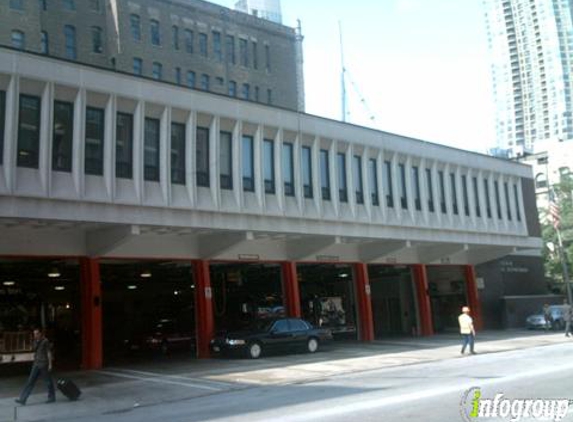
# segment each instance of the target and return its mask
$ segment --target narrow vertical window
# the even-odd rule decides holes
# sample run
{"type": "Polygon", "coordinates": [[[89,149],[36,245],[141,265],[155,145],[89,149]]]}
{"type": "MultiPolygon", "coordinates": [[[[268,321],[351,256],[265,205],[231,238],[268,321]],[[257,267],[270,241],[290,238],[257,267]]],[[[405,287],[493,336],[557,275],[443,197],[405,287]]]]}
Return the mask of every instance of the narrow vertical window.
{"type": "Polygon", "coordinates": [[[225,41],[226,47],[226,58],[227,62],[234,65],[236,63],[235,52],[235,42],[234,37],[230,35],[226,35],[225,41]]]}
{"type": "MultiPolygon", "coordinates": [[[[513,187],[515,204],[516,208],[516,216],[518,221],[521,222],[521,214],[520,209],[518,192],[518,188],[516,184],[514,184],[513,187]]],[[[0,117],[1,119],[1,115],[0,113],[0,117]]]]}
{"type": "Polygon", "coordinates": [[[378,177],[377,172],[378,174],[377,160],[372,157],[369,161],[369,167],[368,169],[371,200],[372,205],[376,206],[379,205],[379,194],[378,181],[378,177]]]}
{"type": "Polygon", "coordinates": [[[68,59],[74,60],[77,58],[76,47],[76,28],[70,25],[66,25],[64,28],[65,44],[65,57],[68,59]]]}
{"type": "Polygon", "coordinates": [[[156,20],[151,20],[150,23],[150,30],[151,44],[157,46],[159,46],[161,43],[160,29],[159,22],[156,20]]]}
{"type": "Polygon", "coordinates": [[[186,129],[185,124],[172,122],[171,127],[171,184],[185,184],[186,167],[185,163],[186,141],[186,129]]]}
{"type": "Polygon", "coordinates": [[[215,58],[218,62],[223,60],[222,51],[221,37],[221,33],[217,31],[213,31],[212,33],[213,41],[213,54],[215,58]]]}
{"type": "Polygon", "coordinates": [[[41,11],[46,11],[47,9],[47,0],[39,0],[38,3],[39,3],[39,7],[41,11]]]}
{"type": "Polygon", "coordinates": [[[434,200],[433,184],[432,177],[432,173],[430,168],[426,168],[425,170],[426,174],[426,186],[428,197],[428,210],[433,213],[435,211],[434,200]]]}
{"type": "Polygon", "coordinates": [[[466,216],[470,216],[469,198],[468,191],[467,181],[467,177],[466,175],[462,175],[462,191],[463,197],[464,213],[466,216]]]}
{"type": "Polygon", "coordinates": [[[64,10],[73,11],[76,9],[74,0],[62,0],[64,10]]]}
{"type": "Polygon", "coordinates": [[[400,193],[400,200],[401,208],[404,209],[408,209],[407,195],[406,176],[405,164],[401,163],[398,164],[399,171],[400,193]]]}
{"type": "Polygon", "coordinates": [[[363,182],[362,175],[362,160],[360,156],[353,156],[353,178],[356,203],[359,204],[363,204],[364,202],[363,182]]]}
{"type": "Polygon", "coordinates": [[[286,196],[295,196],[294,181],[294,176],[293,143],[283,143],[283,170],[284,192],[286,196]]]}
{"type": "Polygon", "coordinates": [[[479,196],[478,181],[477,177],[473,177],[472,180],[473,189],[476,215],[477,217],[481,217],[481,208],[479,196]]]}
{"type": "Polygon", "coordinates": [[[209,129],[204,127],[197,127],[196,136],[196,175],[197,185],[200,186],[209,187],[210,183],[209,166],[209,129]]]}
{"type": "Polygon", "coordinates": [[[484,185],[484,193],[486,201],[486,211],[487,217],[491,219],[492,217],[492,212],[490,195],[489,188],[489,183],[487,179],[483,179],[484,185]]]}
{"type": "Polygon", "coordinates": [[[130,27],[132,38],[135,41],[140,41],[141,39],[141,29],[140,18],[139,16],[135,14],[131,14],[130,17],[130,27]]]}
{"type": "Polygon", "coordinates": [[[194,50],[194,32],[188,29],[185,29],[184,33],[185,41],[185,51],[190,54],[193,54],[194,50]]]}
{"type": "Polygon", "coordinates": [[[445,214],[447,213],[446,200],[445,186],[444,173],[443,171],[439,171],[438,174],[439,187],[440,199],[440,208],[442,213],[445,214]]]}
{"type": "Polygon", "coordinates": [[[144,147],[144,180],[149,181],[159,181],[160,149],[159,151],[160,143],[160,123],[159,119],[145,118],[144,147]]]}
{"type": "Polygon", "coordinates": [[[22,10],[24,9],[23,4],[23,0],[10,0],[10,8],[14,10],[22,10]]]}
{"type": "Polygon", "coordinates": [[[245,191],[254,192],[254,159],[253,140],[252,136],[243,135],[242,140],[242,161],[243,183],[243,190],[245,191]]]}
{"type": "Polygon", "coordinates": [[[270,49],[269,45],[265,45],[265,67],[268,72],[272,71],[271,70],[271,60],[270,49]]]}
{"type": "Polygon", "coordinates": [[[344,153],[337,153],[337,172],[338,176],[339,198],[340,202],[348,202],[347,184],[346,169],[346,157],[344,153]]]}
{"type": "Polygon", "coordinates": [[[302,166],[303,186],[303,193],[305,198],[313,198],[312,171],[312,159],[311,148],[307,146],[303,146],[301,150],[301,162],[302,166]]]}
{"type": "Polygon", "coordinates": [[[201,89],[205,91],[209,91],[210,87],[210,80],[209,75],[205,74],[202,74],[201,77],[201,89]]]}
{"type": "Polygon", "coordinates": [[[21,50],[25,50],[25,36],[24,32],[17,30],[13,30],[11,34],[11,43],[12,47],[21,50]]]}
{"type": "Polygon", "coordinates": [[[232,167],[232,133],[224,131],[220,131],[220,185],[221,189],[225,189],[230,190],[233,188],[232,167]]]}
{"type": "Polygon", "coordinates": [[[103,33],[101,28],[99,27],[95,27],[95,26],[91,28],[92,38],[92,52],[97,53],[102,53],[103,51],[103,33]]]}
{"type": "Polygon", "coordinates": [[[331,200],[330,185],[330,178],[329,157],[328,150],[320,150],[320,167],[321,189],[321,196],[323,200],[331,200]]]}
{"type": "Polygon", "coordinates": [[[196,85],[195,78],[196,80],[195,72],[193,71],[188,71],[187,74],[187,86],[191,88],[195,88],[195,83],[196,85]]]}
{"type": "Polygon", "coordinates": [[[47,32],[46,31],[42,31],[41,34],[41,53],[44,54],[49,54],[49,37],[47,32]]]}
{"type": "Polygon", "coordinates": [[[415,208],[417,211],[421,211],[421,197],[420,182],[419,167],[413,165],[412,170],[412,185],[414,196],[414,204],[415,208]]]}
{"type": "Polygon", "coordinates": [[[73,104],[68,102],[54,101],[54,108],[53,133],[52,156],[52,170],[66,172],[71,172],[72,164],[73,119],[73,104]]]}
{"type": "Polygon", "coordinates": [[[199,52],[201,56],[206,57],[208,56],[208,45],[207,43],[208,39],[207,34],[203,33],[199,33],[199,52]]]}
{"type": "Polygon", "coordinates": [[[253,67],[255,70],[258,69],[258,47],[257,42],[254,42],[253,40],[252,45],[253,64],[253,67]]]}
{"type": "Polygon", "coordinates": [[[118,112],[117,114],[116,131],[116,177],[131,179],[133,175],[133,168],[132,164],[133,160],[133,116],[130,114],[118,112]]]}
{"type": "Polygon", "coordinates": [[[261,101],[260,100],[260,90],[259,86],[255,86],[254,99],[257,102],[261,101]]]}
{"type": "Polygon", "coordinates": [[[105,120],[104,110],[99,108],[87,107],[86,112],[85,143],[85,173],[92,175],[103,175],[103,162],[104,128],[104,118],[105,120]]]}
{"type": "Polygon", "coordinates": [[[174,50],[179,50],[179,30],[178,26],[174,25],[172,27],[172,46],[174,50]]]}
{"type": "Polygon", "coordinates": [[[5,95],[5,91],[0,91],[0,164],[4,163],[3,162],[4,136],[5,128],[5,116],[6,112],[5,95]]]}
{"type": "Polygon", "coordinates": [[[459,213],[458,205],[457,192],[457,187],[455,173],[450,173],[450,179],[451,195],[453,211],[454,215],[458,215],[459,213]]]}
{"type": "Polygon", "coordinates": [[[272,96],[272,91],[271,89],[267,89],[267,104],[272,105],[273,101],[272,96]]]}
{"type": "Polygon", "coordinates": [[[246,83],[242,85],[243,97],[244,99],[249,100],[250,98],[250,85],[246,83]]]}
{"type": "Polygon", "coordinates": [[[232,97],[236,97],[236,92],[237,86],[235,81],[229,81],[228,88],[228,95],[232,97]]]}
{"type": "Polygon", "coordinates": [[[177,85],[181,85],[181,69],[180,67],[176,67],[175,70],[175,81],[177,85]]]}
{"type": "Polygon", "coordinates": [[[247,40],[245,39],[239,39],[239,48],[240,64],[245,67],[248,67],[248,50],[247,45],[248,47],[247,40]]]}
{"type": "Polygon", "coordinates": [[[504,191],[505,201],[507,209],[507,217],[510,222],[512,219],[512,213],[510,199],[508,183],[506,182],[504,182],[504,191]]]}
{"type": "Polygon", "coordinates": [[[499,220],[503,219],[502,218],[502,215],[500,198],[499,185],[498,181],[494,181],[494,190],[496,206],[497,215],[499,220]]]}
{"type": "Polygon", "coordinates": [[[162,64],[157,62],[153,62],[152,67],[152,77],[157,80],[161,80],[162,78],[162,64]]]}
{"type": "Polygon", "coordinates": [[[143,68],[142,59],[140,58],[133,58],[133,73],[136,75],[141,76],[143,73],[143,68]]]}
{"type": "Polygon", "coordinates": [[[394,206],[393,183],[392,176],[391,161],[384,161],[385,171],[386,174],[384,180],[384,187],[386,199],[386,205],[391,208],[394,206]]]}
{"type": "Polygon", "coordinates": [[[263,143],[263,167],[264,177],[265,193],[270,194],[275,194],[275,174],[274,167],[275,169],[274,148],[274,142],[269,139],[265,139],[263,143]]]}
{"type": "Polygon", "coordinates": [[[40,115],[41,107],[41,102],[39,97],[20,94],[18,126],[18,142],[17,165],[19,167],[38,168],[39,160],[40,115]]]}

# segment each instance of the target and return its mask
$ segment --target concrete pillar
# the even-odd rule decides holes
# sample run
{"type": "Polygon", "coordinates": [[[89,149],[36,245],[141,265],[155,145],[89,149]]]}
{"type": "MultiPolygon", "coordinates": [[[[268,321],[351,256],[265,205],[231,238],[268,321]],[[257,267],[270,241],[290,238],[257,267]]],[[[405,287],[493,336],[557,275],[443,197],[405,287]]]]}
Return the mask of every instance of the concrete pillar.
{"type": "Polygon", "coordinates": [[[483,329],[483,323],[481,311],[481,306],[479,298],[476,280],[475,267],[472,265],[466,265],[465,268],[466,290],[467,294],[467,304],[470,308],[470,315],[472,316],[474,323],[475,330],[479,330],[483,329]]]}
{"type": "Polygon", "coordinates": [[[193,262],[195,285],[195,315],[196,323],[197,355],[198,358],[210,358],[210,340],[214,337],[215,331],[211,284],[210,279],[209,262],[205,260],[194,260],[193,262]]]}
{"type": "Polygon", "coordinates": [[[282,276],[285,308],[287,316],[294,317],[301,317],[300,294],[297,273],[296,262],[291,261],[281,263],[282,276]]]}
{"type": "Polygon", "coordinates": [[[90,258],[80,258],[80,265],[81,279],[80,284],[81,306],[81,330],[82,354],[81,365],[83,369],[100,369],[103,363],[102,334],[102,317],[101,294],[99,260],[90,258]]]}
{"type": "Polygon", "coordinates": [[[359,318],[360,335],[359,340],[366,342],[374,341],[374,329],[370,288],[367,264],[363,263],[356,263],[354,267],[357,303],[359,318]]]}
{"type": "Polygon", "coordinates": [[[412,265],[412,270],[414,281],[418,306],[419,319],[420,323],[419,330],[419,335],[424,336],[429,336],[434,334],[430,298],[428,290],[428,280],[426,266],[421,264],[412,265]]]}

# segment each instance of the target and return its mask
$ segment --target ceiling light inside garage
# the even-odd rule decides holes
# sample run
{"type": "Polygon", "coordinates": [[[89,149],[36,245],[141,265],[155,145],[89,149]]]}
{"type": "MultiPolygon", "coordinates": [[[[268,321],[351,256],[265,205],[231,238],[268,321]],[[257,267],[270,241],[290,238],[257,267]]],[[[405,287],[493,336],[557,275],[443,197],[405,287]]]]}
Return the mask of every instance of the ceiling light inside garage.
{"type": "Polygon", "coordinates": [[[47,274],[49,278],[57,278],[61,276],[61,274],[57,268],[52,268],[48,274],[47,274]]]}
{"type": "Polygon", "coordinates": [[[133,290],[137,289],[137,286],[135,285],[128,285],[127,288],[129,290],[133,290]]]}
{"type": "Polygon", "coordinates": [[[143,278],[150,278],[152,275],[153,274],[149,271],[147,270],[140,272],[140,277],[143,278]]]}
{"type": "Polygon", "coordinates": [[[54,290],[58,291],[62,291],[66,289],[65,288],[64,286],[56,286],[55,285],[54,290]]]}
{"type": "Polygon", "coordinates": [[[15,281],[4,281],[3,284],[5,286],[11,286],[15,285],[15,281]]]}

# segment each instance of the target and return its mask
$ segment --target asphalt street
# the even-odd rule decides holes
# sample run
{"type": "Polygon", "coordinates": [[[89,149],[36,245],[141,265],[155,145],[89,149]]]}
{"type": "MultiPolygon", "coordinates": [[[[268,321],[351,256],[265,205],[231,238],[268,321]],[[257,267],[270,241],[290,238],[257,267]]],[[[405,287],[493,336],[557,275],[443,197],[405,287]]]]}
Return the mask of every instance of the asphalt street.
{"type": "MultiPolygon", "coordinates": [[[[207,421],[214,422],[273,421],[296,422],[314,421],[345,422],[350,420],[371,421],[464,421],[462,413],[469,414],[472,396],[463,402],[465,392],[474,387],[480,389],[481,397],[485,399],[501,394],[500,400],[516,400],[573,399],[573,342],[519,350],[456,357],[446,360],[369,370],[364,368],[357,372],[330,376],[316,380],[306,380],[296,383],[277,385],[252,385],[246,388],[222,391],[218,393],[151,405],[136,406],[117,412],[109,412],[103,415],[71,417],[64,420],[88,422],[95,421],[140,422],[155,421],[184,422],[207,421]]],[[[508,421],[511,417],[490,417],[477,417],[471,420],[508,421]]],[[[573,405],[571,410],[561,421],[573,421],[573,405]]],[[[524,418],[522,414],[518,420],[537,420],[531,417],[524,418]]],[[[150,387],[161,389],[160,385],[150,387]]]]}

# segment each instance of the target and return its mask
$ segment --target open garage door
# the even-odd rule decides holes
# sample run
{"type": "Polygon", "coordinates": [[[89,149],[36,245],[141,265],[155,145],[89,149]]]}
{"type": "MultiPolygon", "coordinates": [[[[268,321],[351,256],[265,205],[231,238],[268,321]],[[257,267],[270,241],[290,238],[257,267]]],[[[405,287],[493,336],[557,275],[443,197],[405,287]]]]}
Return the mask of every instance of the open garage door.
{"type": "Polygon", "coordinates": [[[31,337],[33,328],[43,328],[53,345],[54,350],[55,366],[59,369],[74,369],[79,367],[81,352],[80,322],[81,318],[79,295],[79,265],[76,260],[56,259],[31,259],[19,260],[1,259],[0,264],[0,356],[3,364],[16,364],[20,362],[30,362],[33,358],[31,337]]]}
{"type": "Polygon", "coordinates": [[[104,360],[106,364],[120,362],[125,359],[145,359],[170,356],[195,357],[195,319],[194,292],[195,286],[193,280],[191,263],[167,261],[136,261],[102,260],[100,269],[102,285],[103,317],[103,338],[104,360]]]}

